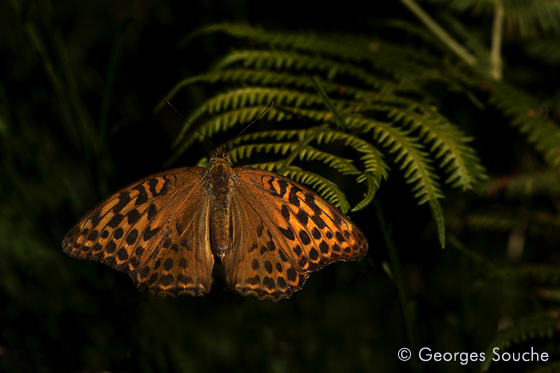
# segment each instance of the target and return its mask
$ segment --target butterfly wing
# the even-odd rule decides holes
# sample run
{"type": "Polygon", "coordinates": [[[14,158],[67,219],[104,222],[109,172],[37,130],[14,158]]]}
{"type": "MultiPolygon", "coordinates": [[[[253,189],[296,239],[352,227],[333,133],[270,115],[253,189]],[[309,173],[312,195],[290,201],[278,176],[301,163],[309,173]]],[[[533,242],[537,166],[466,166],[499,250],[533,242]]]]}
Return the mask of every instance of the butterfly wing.
{"type": "Polygon", "coordinates": [[[214,260],[210,248],[208,237],[210,199],[204,186],[206,170],[197,166],[172,170],[153,175],[122,189],[98,205],[79,222],[65,237],[62,245],[65,252],[75,258],[97,260],[131,276],[136,286],[144,288],[153,294],[178,296],[182,294],[199,295],[210,292],[211,276],[214,260]]]}
{"type": "Polygon", "coordinates": [[[289,179],[270,172],[249,168],[236,168],[234,182],[235,188],[232,197],[232,248],[222,261],[229,286],[235,289],[243,295],[252,294],[262,298],[277,300],[290,297],[292,293],[301,288],[310,273],[326,266],[335,261],[354,260],[365,255],[369,246],[363,234],[347,217],[311,190],[289,179]]]}

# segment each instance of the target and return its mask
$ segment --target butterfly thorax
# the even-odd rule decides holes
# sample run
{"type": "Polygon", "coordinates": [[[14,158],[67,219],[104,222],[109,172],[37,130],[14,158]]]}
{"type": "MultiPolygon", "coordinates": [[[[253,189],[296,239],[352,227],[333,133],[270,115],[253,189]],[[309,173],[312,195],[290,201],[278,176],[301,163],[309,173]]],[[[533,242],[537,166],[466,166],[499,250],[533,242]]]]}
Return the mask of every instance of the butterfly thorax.
{"type": "Polygon", "coordinates": [[[231,191],[233,187],[233,182],[232,178],[233,172],[230,162],[229,156],[221,149],[217,149],[211,157],[207,170],[208,181],[209,183],[210,195],[213,201],[212,206],[212,212],[210,216],[210,228],[211,246],[215,254],[221,259],[223,258],[230,245],[230,222],[231,200],[231,191]]]}

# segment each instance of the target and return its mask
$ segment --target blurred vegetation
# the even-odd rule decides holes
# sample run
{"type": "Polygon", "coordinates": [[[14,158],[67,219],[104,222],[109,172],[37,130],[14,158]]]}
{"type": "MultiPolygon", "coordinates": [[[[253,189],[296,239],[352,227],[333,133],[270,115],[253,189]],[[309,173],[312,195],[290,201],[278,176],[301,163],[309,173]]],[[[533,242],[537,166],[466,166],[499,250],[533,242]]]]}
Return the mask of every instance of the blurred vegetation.
{"type": "Polygon", "coordinates": [[[555,371],[559,357],[559,261],[560,105],[560,4],[552,0],[400,0],[368,13],[361,3],[343,3],[334,8],[306,8],[299,2],[276,4],[257,2],[113,2],[69,3],[11,0],[0,3],[0,74],[0,370],[8,372],[313,371],[555,371]],[[160,101],[166,96],[218,145],[231,139],[272,99],[278,103],[244,135],[232,142],[232,155],[239,164],[257,164],[314,184],[343,209],[358,206],[350,215],[367,237],[371,248],[364,261],[334,264],[310,276],[304,288],[289,299],[276,303],[241,297],[228,291],[218,265],[211,294],[204,298],[159,299],[139,292],[127,276],[98,263],[78,261],[64,255],[59,243],[74,223],[104,197],[126,184],[167,167],[193,166],[213,150],[160,101]],[[399,361],[396,354],[401,347],[447,352],[491,352],[494,346],[511,353],[534,350],[549,353],[550,362],[441,362],[399,361]],[[302,154],[293,145],[318,127],[326,132],[302,154]]]}

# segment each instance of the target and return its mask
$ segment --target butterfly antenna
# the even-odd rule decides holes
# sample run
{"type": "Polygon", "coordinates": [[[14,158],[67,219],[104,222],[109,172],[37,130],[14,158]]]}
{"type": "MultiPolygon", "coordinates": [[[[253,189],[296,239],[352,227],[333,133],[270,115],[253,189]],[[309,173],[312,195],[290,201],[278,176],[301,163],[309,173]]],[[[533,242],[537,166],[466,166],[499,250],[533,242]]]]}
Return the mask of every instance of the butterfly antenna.
{"type": "Polygon", "coordinates": [[[237,138],[244,132],[254,123],[271,107],[275,104],[275,101],[272,101],[260,114],[232,139],[228,141],[224,147],[224,149],[227,149],[228,145],[234,140],[237,138]]]}
{"type": "Polygon", "coordinates": [[[164,99],[164,102],[170,106],[179,116],[181,119],[187,123],[193,128],[204,138],[216,149],[216,147],[212,141],[205,135],[195,126],[186,119],[167,99],[164,99]]]}

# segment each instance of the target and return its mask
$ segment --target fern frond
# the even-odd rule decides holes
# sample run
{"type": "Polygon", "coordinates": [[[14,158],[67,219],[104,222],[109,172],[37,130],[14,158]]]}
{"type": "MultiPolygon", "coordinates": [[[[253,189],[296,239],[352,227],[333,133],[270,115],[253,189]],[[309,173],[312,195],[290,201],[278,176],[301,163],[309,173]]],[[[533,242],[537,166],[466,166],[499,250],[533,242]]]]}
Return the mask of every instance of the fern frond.
{"type": "Polygon", "coordinates": [[[516,26],[520,35],[526,37],[540,34],[540,32],[557,34],[560,33],[560,4],[556,1],[552,0],[530,1],[513,1],[511,0],[506,3],[506,18],[507,22],[516,26]]]}
{"type": "Polygon", "coordinates": [[[358,127],[365,133],[372,132],[374,139],[390,150],[389,153],[397,153],[395,162],[400,163],[400,168],[403,172],[407,183],[413,183],[414,197],[420,200],[417,204],[423,204],[429,201],[433,201],[444,197],[437,181],[438,177],[434,172],[431,162],[418,139],[409,136],[410,131],[404,131],[389,124],[378,121],[373,121],[367,118],[350,118],[349,121],[352,127],[358,127]]]}
{"type": "Polygon", "coordinates": [[[316,149],[311,146],[305,146],[301,147],[296,143],[285,143],[277,142],[275,143],[265,143],[240,146],[233,149],[229,154],[236,153],[235,157],[249,157],[253,151],[260,152],[272,152],[278,154],[285,155],[291,151],[295,151],[300,160],[305,161],[320,161],[333,168],[343,174],[361,174],[361,172],[353,165],[351,160],[342,158],[316,149]]]}
{"type": "Polygon", "coordinates": [[[467,137],[447,120],[433,109],[417,104],[411,104],[407,107],[396,107],[379,104],[373,108],[382,111],[386,111],[389,119],[396,121],[401,121],[412,129],[418,131],[420,139],[426,144],[431,144],[430,149],[436,159],[441,159],[440,165],[449,175],[445,182],[454,187],[459,187],[464,190],[470,190],[480,180],[487,178],[485,171],[473,149],[465,144],[472,140],[467,137]]]}
{"type": "Polygon", "coordinates": [[[441,206],[438,200],[443,197],[438,181],[438,177],[430,164],[431,162],[423,148],[423,145],[416,139],[409,136],[409,131],[403,131],[390,125],[390,124],[365,118],[349,118],[350,126],[360,128],[364,133],[372,132],[374,139],[390,150],[389,153],[396,153],[395,162],[400,163],[400,169],[404,172],[405,181],[410,184],[414,184],[412,191],[420,206],[428,201],[435,222],[438,230],[438,237],[443,248],[445,245],[445,229],[443,213],[441,206]]]}
{"type": "MultiPolygon", "coordinates": [[[[274,130],[257,132],[246,134],[232,141],[231,145],[236,145],[240,143],[247,142],[251,143],[265,139],[273,139],[278,142],[293,139],[294,137],[310,139],[310,136],[315,136],[311,139],[316,141],[318,145],[331,143],[337,141],[343,142],[345,147],[349,147],[360,153],[364,154],[360,159],[364,168],[360,171],[352,165],[350,160],[343,161],[343,158],[337,157],[334,161],[330,154],[319,151],[307,145],[300,147],[297,156],[302,160],[321,160],[325,163],[335,162],[330,166],[338,169],[342,174],[359,174],[370,173],[375,179],[377,185],[388,177],[388,167],[378,149],[366,141],[356,136],[342,132],[332,130],[322,126],[304,130],[274,130]],[[336,164],[345,166],[340,168],[333,166],[336,164]]],[[[237,160],[239,150],[235,147],[231,152],[232,160],[237,160]]],[[[246,152],[254,150],[250,147],[248,148],[243,148],[244,153],[240,155],[240,158],[251,156],[246,152]]],[[[358,182],[365,180],[365,178],[360,178],[358,182]]],[[[270,146],[266,149],[273,149],[270,146]]]]}
{"type": "Polygon", "coordinates": [[[535,282],[541,284],[545,284],[549,286],[556,286],[560,285],[560,268],[559,266],[544,264],[524,264],[520,265],[503,268],[501,270],[505,276],[512,278],[517,281],[530,282],[535,282]]]}
{"type": "MultiPolygon", "coordinates": [[[[467,190],[486,176],[480,161],[468,144],[470,139],[434,108],[439,102],[424,88],[433,82],[440,82],[456,91],[464,91],[472,80],[458,68],[447,66],[442,70],[441,60],[422,51],[405,48],[364,36],[335,33],[328,34],[273,31],[241,24],[219,24],[200,29],[186,39],[214,32],[222,32],[240,41],[250,40],[252,49],[243,49],[231,52],[215,65],[212,71],[178,83],[166,97],[172,97],[185,86],[196,83],[219,84],[224,91],[208,100],[192,114],[191,119],[205,120],[198,128],[208,136],[243,122],[248,123],[258,114],[257,106],[276,101],[278,105],[268,111],[267,118],[277,121],[297,121],[298,129],[253,132],[233,140],[230,154],[234,160],[250,157],[259,152],[278,158],[267,166],[283,174],[294,167],[293,162],[320,162],[345,175],[352,175],[367,187],[365,197],[354,209],[364,208],[371,201],[382,181],[387,178],[389,168],[383,158],[381,147],[392,154],[419,204],[429,204],[442,246],[445,240],[445,226],[439,198],[443,198],[440,182],[433,168],[434,163],[445,170],[447,184],[467,190]],[[358,156],[343,158],[332,152],[327,145],[338,141],[358,156]],[[370,132],[373,136],[369,141],[365,138],[370,132]]],[[[298,168],[294,175],[321,184],[329,190],[342,207],[348,203],[338,191],[318,177],[305,174],[304,168],[298,168]]],[[[186,138],[187,126],[177,138],[175,158],[199,137],[186,138]]]]}
{"type": "Polygon", "coordinates": [[[527,54],[545,64],[552,65],[558,65],[560,62],[560,39],[557,36],[546,39],[540,38],[537,40],[529,42],[524,46],[524,49],[527,54]]]}
{"type": "Polygon", "coordinates": [[[482,365],[482,371],[486,371],[492,362],[493,350],[499,347],[499,354],[503,353],[509,347],[514,344],[517,344],[530,339],[542,338],[546,338],[550,339],[560,328],[560,323],[559,312],[555,310],[547,310],[549,311],[535,313],[518,320],[513,327],[499,334],[489,345],[485,354],[486,358],[482,365]]]}
{"type": "Polygon", "coordinates": [[[526,219],[519,219],[517,216],[507,212],[486,212],[482,213],[473,213],[468,215],[466,219],[466,225],[476,230],[503,231],[508,231],[512,229],[517,228],[526,224],[526,219]]]}
{"type": "MultiPolygon", "coordinates": [[[[212,137],[216,133],[222,132],[234,126],[239,123],[248,123],[262,112],[262,107],[258,106],[256,107],[246,107],[236,110],[232,110],[216,116],[209,120],[198,126],[199,131],[208,137],[212,137]]],[[[179,148],[178,147],[168,162],[168,163],[172,163],[191,145],[196,141],[203,141],[203,138],[197,134],[193,134],[192,136],[186,138],[179,148]]],[[[282,115],[276,111],[272,110],[268,110],[264,115],[264,117],[270,120],[278,120],[282,118],[282,115]]],[[[189,126],[186,124],[187,130],[189,126]]]]}
{"type": "Polygon", "coordinates": [[[380,88],[385,86],[390,83],[389,80],[381,78],[354,64],[346,63],[321,56],[312,56],[300,53],[290,51],[268,50],[243,50],[241,51],[233,51],[217,64],[216,70],[220,70],[240,64],[246,69],[264,69],[279,70],[306,71],[314,73],[322,72],[329,80],[342,77],[348,77],[353,78],[371,87],[380,88]]]}
{"type": "Polygon", "coordinates": [[[505,84],[492,83],[493,93],[490,101],[507,115],[512,117],[512,125],[518,128],[520,132],[526,136],[528,141],[534,145],[537,151],[541,152],[546,161],[551,165],[555,167],[560,167],[560,130],[556,124],[551,121],[542,118],[540,112],[541,105],[534,98],[515,88],[505,84]]]}
{"type": "Polygon", "coordinates": [[[222,23],[198,29],[182,41],[180,45],[184,45],[194,38],[206,34],[217,32],[221,32],[238,39],[250,40],[254,43],[274,49],[297,51],[339,59],[343,61],[366,62],[396,77],[421,74],[426,72],[426,67],[435,66],[439,63],[438,59],[421,50],[417,50],[413,53],[409,53],[400,45],[395,45],[366,36],[352,34],[307,32],[309,33],[278,31],[272,32],[259,27],[254,27],[244,24],[234,24],[222,23]]]}
{"type": "Polygon", "coordinates": [[[554,197],[560,195],[560,173],[554,169],[547,169],[545,170],[532,172],[516,175],[493,178],[492,180],[479,184],[475,190],[481,195],[494,196],[503,192],[507,199],[516,199],[529,198],[544,195],[554,197]]]}
{"type": "Polygon", "coordinates": [[[533,369],[527,372],[532,373],[555,373],[559,371],[560,371],[560,362],[556,361],[557,362],[549,362],[542,364],[540,364],[533,369]]]}
{"type": "MultiPolygon", "coordinates": [[[[372,175],[377,186],[379,186],[380,182],[388,178],[388,170],[389,168],[383,159],[381,152],[375,147],[366,141],[356,136],[338,131],[325,132],[318,133],[317,141],[319,144],[323,143],[327,144],[336,141],[344,141],[344,145],[352,148],[359,152],[364,154],[360,159],[364,167],[363,172],[372,175]]],[[[358,182],[362,181],[359,177],[358,182]]]]}
{"type": "Polygon", "coordinates": [[[466,221],[468,226],[474,229],[480,230],[497,231],[507,231],[518,228],[527,228],[531,234],[542,234],[546,232],[553,233],[557,231],[560,226],[560,216],[546,212],[540,211],[535,212],[519,209],[515,210],[493,211],[488,212],[468,214],[466,221]]]}
{"type": "MultiPolygon", "coordinates": [[[[542,33],[560,33],[560,4],[554,0],[542,0],[538,1],[524,0],[504,0],[503,3],[506,22],[511,29],[515,28],[522,37],[532,36],[542,33]]],[[[495,11],[495,1],[491,0],[457,0],[449,1],[445,0],[445,5],[453,11],[462,12],[469,10],[477,14],[481,13],[489,15],[495,11]]],[[[431,0],[431,2],[436,2],[441,3],[441,0],[431,0]]]]}
{"type": "MultiPolygon", "coordinates": [[[[297,159],[301,161],[320,161],[344,175],[357,175],[358,182],[367,181],[367,192],[361,204],[371,200],[379,187],[380,181],[387,177],[387,166],[378,150],[363,140],[345,133],[331,130],[323,126],[302,130],[288,130],[266,131],[246,134],[232,141],[233,147],[229,153],[234,162],[244,158],[250,158],[254,152],[263,152],[279,154],[286,157],[274,163],[264,163],[268,170],[273,169],[283,174],[289,169],[292,162],[297,159]],[[364,154],[360,159],[364,168],[361,170],[354,165],[352,161],[316,148],[309,143],[315,142],[319,145],[331,143],[335,141],[341,141],[348,147],[364,154]],[[256,142],[264,139],[275,139],[275,142],[256,142]],[[297,137],[297,141],[283,142],[279,140],[289,140],[297,137]],[[248,141],[248,144],[239,145],[248,141]],[[271,166],[276,163],[276,167],[271,166]]],[[[341,206],[347,204],[346,199],[341,197],[338,190],[332,193],[337,196],[336,200],[341,206]]],[[[313,180],[318,181],[323,180],[316,178],[313,180]]]]}
{"type": "Polygon", "coordinates": [[[372,174],[368,173],[364,173],[363,176],[359,177],[357,181],[358,182],[366,181],[367,191],[362,200],[354,206],[351,211],[355,212],[360,210],[368,206],[373,200],[376,192],[379,188],[379,181],[372,174]]]}
{"type": "Polygon", "coordinates": [[[329,35],[310,32],[304,34],[297,32],[276,31],[272,32],[262,28],[238,23],[233,24],[229,23],[222,23],[201,28],[192,33],[179,44],[184,45],[194,38],[210,33],[221,32],[238,39],[243,39],[250,40],[254,43],[262,45],[266,45],[274,49],[283,49],[304,51],[329,55],[338,57],[347,60],[360,61],[369,57],[368,43],[371,43],[371,39],[364,37],[357,37],[354,35],[342,35],[339,33],[334,33],[329,35]]]}

